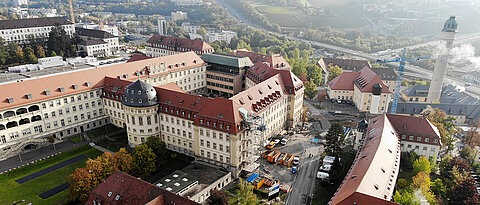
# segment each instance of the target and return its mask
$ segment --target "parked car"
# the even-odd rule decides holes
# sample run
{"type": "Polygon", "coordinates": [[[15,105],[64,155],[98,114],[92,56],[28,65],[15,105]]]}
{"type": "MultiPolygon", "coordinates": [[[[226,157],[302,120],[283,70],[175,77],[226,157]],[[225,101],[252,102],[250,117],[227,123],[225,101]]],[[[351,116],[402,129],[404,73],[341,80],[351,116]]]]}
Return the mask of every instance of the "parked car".
{"type": "Polygon", "coordinates": [[[321,171],[326,172],[330,172],[332,167],[332,165],[330,164],[326,164],[320,167],[320,169],[321,171]]]}
{"type": "Polygon", "coordinates": [[[298,170],[297,166],[293,166],[295,167],[292,167],[292,173],[295,174],[298,170]]]}
{"type": "Polygon", "coordinates": [[[341,104],[342,102],[339,98],[337,101],[338,104],[341,104]]]}
{"type": "Polygon", "coordinates": [[[286,145],[288,141],[288,137],[287,139],[286,137],[282,139],[281,142],[282,145],[286,145]]]}
{"type": "Polygon", "coordinates": [[[295,165],[299,165],[299,160],[300,160],[299,156],[295,156],[293,160],[293,164],[295,165]]]}
{"type": "Polygon", "coordinates": [[[319,171],[318,173],[317,171],[317,178],[323,180],[328,180],[329,178],[329,174],[324,172],[319,171]]]}

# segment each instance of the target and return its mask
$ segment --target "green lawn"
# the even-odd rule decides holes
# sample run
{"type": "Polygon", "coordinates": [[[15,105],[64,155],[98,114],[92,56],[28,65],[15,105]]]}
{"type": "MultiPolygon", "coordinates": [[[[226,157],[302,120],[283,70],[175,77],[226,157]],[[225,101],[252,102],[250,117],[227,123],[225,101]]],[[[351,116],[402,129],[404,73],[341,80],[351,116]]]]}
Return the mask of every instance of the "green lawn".
{"type": "Polygon", "coordinates": [[[74,172],[76,168],[85,166],[86,159],[65,167],[22,184],[18,184],[15,180],[31,174],[61,162],[79,155],[84,154],[93,159],[103,153],[86,145],[73,150],[72,150],[33,164],[15,170],[2,175],[0,175],[0,204],[11,204],[15,201],[26,200],[23,204],[32,203],[36,205],[39,204],[60,204],[66,202],[68,199],[68,190],[66,190],[46,199],[41,199],[38,195],[68,181],[68,175],[74,172]]]}

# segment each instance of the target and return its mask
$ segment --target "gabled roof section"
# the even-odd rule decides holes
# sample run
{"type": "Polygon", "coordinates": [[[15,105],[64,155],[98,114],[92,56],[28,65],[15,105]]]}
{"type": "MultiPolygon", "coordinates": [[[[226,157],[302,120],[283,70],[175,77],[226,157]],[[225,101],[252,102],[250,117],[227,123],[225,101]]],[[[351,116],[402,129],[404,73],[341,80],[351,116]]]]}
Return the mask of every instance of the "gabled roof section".
{"type": "Polygon", "coordinates": [[[116,37],[114,35],[105,31],[93,29],[89,29],[78,27],[77,28],[76,26],[75,31],[78,35],[83,36],[89,37],[103,39],[112,38],[116,37]]]}
{"type": "Polygon", "coordinates": [[[330,89],[335,90],[354,90],[354,87],[353,89],[355,79],[359,76],[359,72],[345,72],[343,73],[332,80],[328,83],[330,89]]]}
{"type": "Polygon", "coordinates": [[[365,67],[366,67],[370,68],[371,66],[369,62],[365,60],[342,59],[340,58],[322,58],[318,61],[318,65],[325,71],[323,72],[328,72],[330,68],[329,67],[330,63],[334,66],[336,65],[343,69],[344,71],[351,72],[355,72],[359,71],[365,67]]]}
{"type": "Polygon", "coordinates": [[[238,50],[232,51],[231,54],[241,56],[249,57],[251,61],[255,64],[262,62],[263,62],[267,63],[269,67],[279,69],[290,69],[292,68],[290,64],[279,54],[268,55],[258,54],[260,53],[251,52],[245,49],[240,49],[238,50]]]}
{"type": "Polygon", "coordinates": [[[382,81],[375,72],[373,72],[370,68],[366,67],[361,70],[360,71],[358,77],[355,79],[354,84],[358,87],[361,92],[372,92],[373,90],[373,86],[376,84],[380,84],[382,87],[381,93],[390,93],[389,89],[388,88],[382,81]]]}
{"type": "Polygon", "coordinates": [[[391,81],[396,81],[398,78],[398,76],[395,71],[391,68],[369,68],[378,75],[381,80],[386,81],[384,80],[391,81]]]}
{"type": "Polygon", "coordinates": [[[427,118],[423,117],[417,117],[401,115],[389,114],[387,114],[387,116],[394,128],[397,132],[408,133],[415,133],[426,136],[430,136],[435,137],[440,140],[440,134],[438,130],[427,118]]]}
{"type": "Polygon", "coordinates": [[[187,39],[176,37],[160,35],[154,34],[151,38],[147,40],[147,43],[163,45],[169,47],[173,49],[183,48],[184,49],[188,49],[196,51],[200,51],[213,50],[213,47],[211,46],[207,43],[201,40],[195,40],[187,39]]]}
{"type": "Polygon", "coordinates": [[[127,63],[132,62],[143,60],[152,58],[153,57],[149,57],[139,53],[134,53],[127,62],[127,63]]]}
{"type": "Polygon", "coordinates": [[[23,19],[5,20],[1,20],[0,23],[0,30],[9,29],[17,29],[24,28],[37,27],[54,26],[58,24],[59,25],[65,25],[74,24],[62,17],[47,17],[45,18],[31,18],[23,19]]]}
{"type": "Polygon", "coordinates": [[[330,201],[328,205],[347,204],[366,204],[371,204],[359,202],[376,202],[375,204],[379,204],[378,202],[382,202],[381,204],[390,204],[399,170],[400,156],[400,142],[391,123],[385,115],[381,115],[370,120],[368,128],[364,135],[364,139],[363,146],[360,150],[349,172],[333,197],[330,201]]]}
{"type": "Polygon", "coordinates": [[[199,204],[188,199],[157,187],[149,183],[119,171],[116,171],[103,182],[98,185],[90,194],[87,204],[92,204],[94,200],[103,204],[146,204],[149,202],[153,202],[153,204],[160,204],[157,202],[164,202],[162,204],[172,204],[193,205],[197,205],[199,204]],[[156,199],[160,196],[160,199],[156,199]]]}
{"type": "Polygon", "coordinates": [[[204,61],[199,56],[193,52],[186,52],[173,55],[166,56],[148,59],[129,63],[112,65],[90,69],[76,70],[71,72],[67,72],[39,77],[34,79],[28,79],[18,82],[13,82],[0,85],[0,110],[21,105],[58,97],[85,91],[103,87],[105,76],[130,80],[137,79],[137,71],[145,71],[144,74],[139,73],[141,78],[145,77],[149,75],[146,68],[151,65],[160,64],[171,65],[180,64],[184,62],[188,63],[184,66],[174,67],[165,72],[170,72],[189,68],[204,65],[204,61]],[[33,99],[28,99],[24,96],[31,93],[33,99]],[[77,84],[79,89],[73,89],[72,84],[77,84]],[[12,98],[15,103],[9,103],[7,98],[12,98]],[[64,92],[59,91],[60,86],[64,88],[64,92]],[[46,89],[50,91],[49,95],[45,94],[46,89]],[[89,87],[86,82],[89,82],[89,87]]]}

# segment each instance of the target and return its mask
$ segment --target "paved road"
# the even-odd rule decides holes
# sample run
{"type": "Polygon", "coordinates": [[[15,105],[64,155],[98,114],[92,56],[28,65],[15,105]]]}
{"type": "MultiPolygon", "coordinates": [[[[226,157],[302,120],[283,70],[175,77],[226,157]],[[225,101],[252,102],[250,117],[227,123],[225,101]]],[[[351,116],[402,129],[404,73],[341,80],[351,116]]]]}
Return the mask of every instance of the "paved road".
{"type": "Polygon", "coordinates": [[[318,147],[314,147],[306,149],[305,153],[301,157],[299,170],[292,186],[292,190],[289,194],[285,203],[287,205],[292,205],[305,204],[307,203],[306,198],[308,196],[312,197],[313,196],[316,179],[316,173],[319,166],[320,160],[320,155],[323,151],[323,146],[318,147]],[[315,156],[311,158],[308,157],[311,153],[315,156]]]}

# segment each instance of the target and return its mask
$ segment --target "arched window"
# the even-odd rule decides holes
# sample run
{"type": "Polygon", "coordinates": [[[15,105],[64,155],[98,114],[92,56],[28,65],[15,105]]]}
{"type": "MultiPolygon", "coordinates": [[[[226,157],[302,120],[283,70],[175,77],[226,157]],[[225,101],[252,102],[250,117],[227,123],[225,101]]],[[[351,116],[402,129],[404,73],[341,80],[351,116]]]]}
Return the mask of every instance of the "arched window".
{"type": "Polygon", "coordinates": [[[5,118],[12,117],[10,116],[15,116],[15,112],[11,111],[8,111],[4,113],[3,116],[5,118]]]}
{"type": "Polygon", "coordinates": [[[22,114],[27,113],[27,109],[25,108],[21,108],[17,110],[16,113],[18,115],[22,114]]]}
{"type": "Polygon", "coordinates": [[[30,121],[28,118],[23,118],[25,119],[21,119],[19,122],[19,125],[27,124],[31,122],[30,121]]]}
{"type": "Polygon", "coordinates": [[[38,121],[42,119],[40,115],[35,115],[37,116],[33,116],[31,119],[31,123],[32,122],[38,121]]]}
{"type": "Polygon", "coordinates": [[[16,121],[12,121],[12,122],[7,123],[6,127],[7,129],[10,128],[18,126],[18,123],[16,121]]]}
{"type": "Polygon", "coordinates": [[[37,105],[33,105],[29,107],[28,110],[29,112],[38,111],[39,110],[39,106],[37,105]]]}
{"type": "Polygon", "coordinates": [[[5,130],[6,129],[4,125],[2,124],[0,124],[0,130],[5,130]]]}

